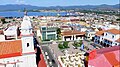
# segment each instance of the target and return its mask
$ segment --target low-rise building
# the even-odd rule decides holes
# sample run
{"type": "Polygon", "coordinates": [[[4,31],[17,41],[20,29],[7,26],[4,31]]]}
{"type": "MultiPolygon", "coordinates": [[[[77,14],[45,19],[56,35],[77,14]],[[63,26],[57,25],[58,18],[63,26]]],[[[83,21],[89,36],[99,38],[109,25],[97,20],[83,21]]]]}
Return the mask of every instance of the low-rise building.
{"type": "Polygon", "coordinates": [[[55,27],[53,27],[41,26],[40,29],[42,36],[41,35],[41,40],[53,40],[57,39],[57,28],[55,27]]]}
{"type": "Polygon", "coordinates": [[[102,46],[104,39],[103,40],[104,35],[104,32],[106,31],[99,31],[95,33],[94,42],[96,44],[101,44],[102,46]]]}
{"type": "Polygon", "coordinates": [[[120,38],[120,30],[115,29],[111,29],[104,32],[104,45],[111,46],[113,46],[118,45],[114,42],[120,38]]]}
{"type": "Polygon", "coordinates": [[[62,40],[65,41],[80,40],[83,40],[85,36],[85,32],[75,31],[76,30],[71,30],[69,31],[61,32],[62,40]]]}
{"type": "Polygon", "coordinates": [[[70,26],[66,25],[62,25],[61,27],[60,25],[61,32],[72,30],[70,26]]]}
{"type": "Polygon", "coordinates": [[[120,31],[120,30],[114,29],[108,29],[110,30],[100,31],[96,32],[94,39],[94,41],[96,44],[100,44],[106,47],[107,45],[107,47],[112,46],[119,45],[120,31]]]}

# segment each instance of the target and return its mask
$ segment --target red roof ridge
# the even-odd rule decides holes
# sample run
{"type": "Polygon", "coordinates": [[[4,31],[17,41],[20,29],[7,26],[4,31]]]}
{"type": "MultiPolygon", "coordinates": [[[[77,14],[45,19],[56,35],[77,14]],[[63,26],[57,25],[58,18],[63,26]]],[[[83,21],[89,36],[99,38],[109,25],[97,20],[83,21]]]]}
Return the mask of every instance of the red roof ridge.
{"type": "Polygon", "coordinates": [[[113,51],[120,50],[120,46],[112,46],[114,47],[110,47],[98,49],[96,50],[97,52],[97,54],[102,54],[113,51]]]}

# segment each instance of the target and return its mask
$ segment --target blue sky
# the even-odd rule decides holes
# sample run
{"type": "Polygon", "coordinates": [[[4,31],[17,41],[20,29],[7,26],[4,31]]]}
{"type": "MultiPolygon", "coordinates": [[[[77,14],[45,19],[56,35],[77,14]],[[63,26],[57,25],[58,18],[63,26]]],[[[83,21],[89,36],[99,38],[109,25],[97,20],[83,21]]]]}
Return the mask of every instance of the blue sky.
{"type": "Polygon", "coordinates": [[[107,4],[112,5],[120,3],[119,2],[119,0],[0,0],[0,5],[11,4],[26,4],[38,6],[65,6],[78,5],[94,5],[107,4]]]}

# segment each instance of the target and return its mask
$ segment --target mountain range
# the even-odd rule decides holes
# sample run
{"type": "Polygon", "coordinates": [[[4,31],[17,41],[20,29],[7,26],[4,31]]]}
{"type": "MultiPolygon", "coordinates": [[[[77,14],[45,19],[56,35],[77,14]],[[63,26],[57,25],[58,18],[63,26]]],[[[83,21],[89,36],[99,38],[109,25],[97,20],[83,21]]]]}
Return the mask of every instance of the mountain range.
{"type": "Polygon", "coordinates": [[[50,9],[56,9],[54,10],[63,9],[107,9],[112,10],[119,9],[120,8],[120,4],[112,5],[103,4],[101,5],[87,5],[73,6],[55,6],[45,7],[35,6],[22,4],[18,5],[19,4],[9,4],[5,5],[0,5],[0,11],[11,11],[24,10],[25,7],[27,10],[42,10],[47,9],[45,10],[50,9]]]}

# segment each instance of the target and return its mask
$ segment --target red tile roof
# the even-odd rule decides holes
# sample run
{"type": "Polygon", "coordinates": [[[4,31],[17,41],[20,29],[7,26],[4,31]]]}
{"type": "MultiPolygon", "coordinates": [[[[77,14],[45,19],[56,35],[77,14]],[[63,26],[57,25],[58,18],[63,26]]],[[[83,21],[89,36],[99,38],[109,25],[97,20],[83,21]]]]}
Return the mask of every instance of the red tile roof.
{"type": "Polygon", "coordinates": [[[68,26],[60,26],[60,28],[71,28],[68,26]]]}
{"type": "Polygon", "coordinates": [[[120,34],[120,30],[114,29],[110,29],[105,32],[108,32],[114,34],[120,34]]]}
{"type": "Polygon", "coordinates": [[[96,67],[107,67],[120,66],[120,59],[119,61],[120,57],[119,59],[120,52],[119,54],[120,50],[120,46],[113,46],[115,47],[104,48],[95,50],[97,51],[97,54],[95,58],[88,61],[88,64],[96,67]]]}
{"type": "Polygon", "coordinates": [[[99,36],[103,35],[105,31],[98,31],[98,33],[97,31],[95,35],[99,36]]]}
{"type": "Polygon", "coordinates": [[[85,32],[76,31],[74,30],[69,30],[71,31],[66,31],[61,33],[61,35],[65,36],[72,35],[85,35],[85,32]]]}
{"type": "Polygon", "coordinates": [[[0,58],[6,58],[10,57],[21,56],[22,54],[22,44],[21,40],[17,40],[13,41],[8,41],[0,42],[0,58]]]}

